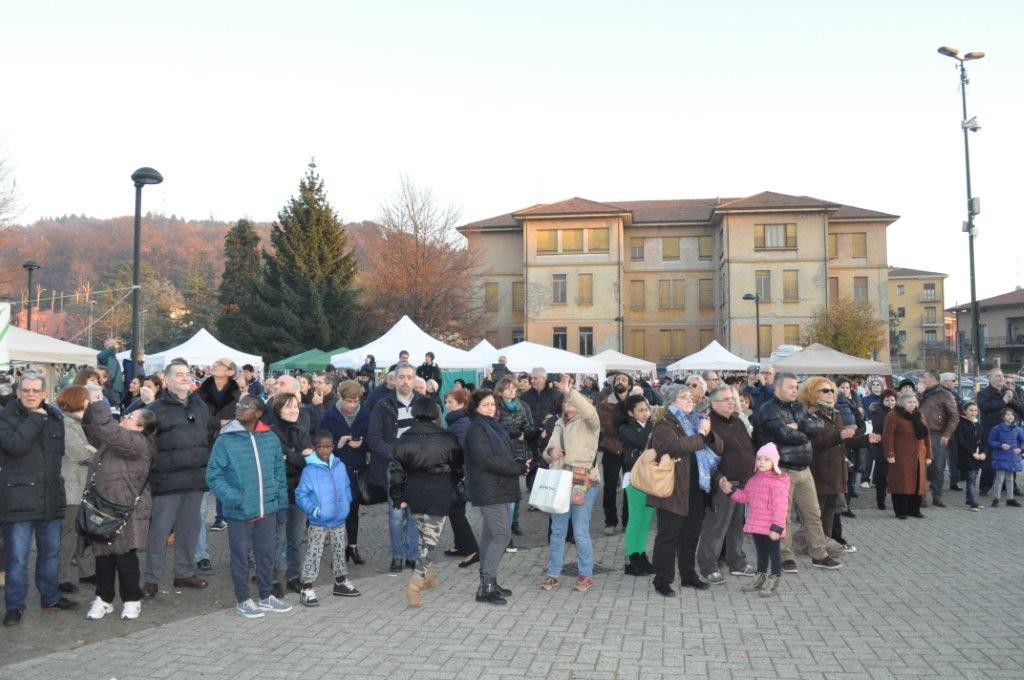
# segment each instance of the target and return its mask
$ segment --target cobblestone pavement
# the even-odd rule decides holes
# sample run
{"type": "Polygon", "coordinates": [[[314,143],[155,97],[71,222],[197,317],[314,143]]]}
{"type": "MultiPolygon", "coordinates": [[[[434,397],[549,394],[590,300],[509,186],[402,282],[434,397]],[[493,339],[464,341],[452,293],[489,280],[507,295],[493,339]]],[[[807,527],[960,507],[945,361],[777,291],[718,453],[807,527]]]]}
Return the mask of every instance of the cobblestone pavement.
{"type": "MultiPolygon", "coordinates": [[[[22,626],[0,632],[0,679],[127,680],[136,679],[354,678],[491,679],[516,677],[557,679],[752,678],[1003,678],[1024,679],[1024,653],[1016,627],[1024,601],[1024,586],[1017,575],[1024,560],[1024,510],[1002,507],[971,514],[962,506],[962,494],[947,493],[947,509],[927,508],[925,519],[900,521],[860,499],[853,504],[859,518],[845,522],[846,537],[860,548],[838,571],[818,570],[801,557],[799,575],[784,575],[779,598],[764,600],[741,593],[736,577],[703,593],[685,590],[672,600],[655,595],[648,580],[622,575],[622,536],[596,538],[597,561],[616,570],[596,577],[597,587],[584,594],[572,592],[568,577],[558,591],[544,592],[537,587],[548,554],[542,545],[546,515],[524,512],[524,548],[502,560],[502,584],[515,592],[507,608],[478,604],[472,598],[477,582],[476,569],[458,569],[454,559],[441,558],[439,588],[426,592],[422,609],[409,609],[402,593],[409,571],[395,577],[385,572],[388,556],[383,508],[368,508],[361,543],[370,564],[351,570],[362,597],[336,598],[320,587],[321,605],[314,609],[297,606],[289,613],[248,621],[233,614],[230,582],[222,566],[205,592],[162,592],[156,603],[145,603],[141,620],[85,622],[83,612],[44,615],[28,609],[22,626]]],[[[226,536],[211,533],[214,558],[223,565],[226,536]]],[[[601,534],[600,508],[595,508],[594,534],[601,534]]]]}

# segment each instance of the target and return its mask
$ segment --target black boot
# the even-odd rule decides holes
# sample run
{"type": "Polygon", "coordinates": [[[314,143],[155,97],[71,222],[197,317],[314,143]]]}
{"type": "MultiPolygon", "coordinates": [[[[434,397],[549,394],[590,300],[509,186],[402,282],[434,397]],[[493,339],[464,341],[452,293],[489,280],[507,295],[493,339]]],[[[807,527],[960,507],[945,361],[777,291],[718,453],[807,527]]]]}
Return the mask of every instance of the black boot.
{"type": "Polygon", "coordinates": [[[476,596],[476,601],[499,605],[503,605],[507,604],[507,600],[502,597],[495,588],[495,579],[491,577],[481,577],[481,584],[476,596]]]}
{"type": "Polygon", "coordinates": [[[640,553],[628,555],[628,561],[625,566],[624,573],[631,576],[642,576],[647,574],[646,569],[640,559],[640,553]]]}
{"type": "Polygon", "coordinates": [[[362,558],[359,552],[358,547],[354,546],[346,546],[346,561],[351,560],[354,564],[359,565],[363,565],[365,562],[364,558],[362,558]]]}
{"type": "MultiPolygon", "coordinates": [[[[497,582],[495,577],[494,581],[495,591],[501,596],[505,598],[511,597],[513,593],[511,590],[501,587],[497,582]]],[[[483,582],[484,578],[482,574],[480,576],[482,584],[483,582]]]]}
{"type": "Polygon", "coordinates": [[[646,553],[639,553],[639,559],[642,565],[645,570],[645,575],[651,575],[655,574],[655,570],[653,566],[647,557],[646,553]]]}

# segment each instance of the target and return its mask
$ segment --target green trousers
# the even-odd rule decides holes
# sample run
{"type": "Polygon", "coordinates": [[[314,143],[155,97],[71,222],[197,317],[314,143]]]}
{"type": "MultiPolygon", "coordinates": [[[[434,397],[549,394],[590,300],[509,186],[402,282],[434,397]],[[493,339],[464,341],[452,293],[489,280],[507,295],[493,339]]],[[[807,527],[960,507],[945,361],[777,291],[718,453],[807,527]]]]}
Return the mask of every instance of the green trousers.
{"type": "Polygon", "coordinates": [[[625,490],[628,506],[628,516],[629,520],[625,532],[625,548],[626,556],[646,552],[648,542],[650,523],[655,510],[647,505],[647,494],[631,486],[627,486],[625,490]]]}

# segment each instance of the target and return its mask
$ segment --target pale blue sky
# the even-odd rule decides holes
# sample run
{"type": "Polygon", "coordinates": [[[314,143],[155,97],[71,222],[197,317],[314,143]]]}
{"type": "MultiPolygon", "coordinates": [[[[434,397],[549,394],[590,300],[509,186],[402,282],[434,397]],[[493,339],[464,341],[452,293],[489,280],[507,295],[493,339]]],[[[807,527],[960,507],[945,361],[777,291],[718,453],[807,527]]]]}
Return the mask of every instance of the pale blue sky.
{"type": "Polygon", "coordinates": [[[15,167],[25,207],[22,221],[73,212],[103,217],[129,213],[134,205],[129,173],[142,164],[158,168],[167,181],[145,191],[145,208],[192,218],[270,220],[293,192],[309,158],[315,155],[333,204],[345,220],[372,219],[403,173],[461,208],[465,222],[575,195],[603,201],[748,195],[763,190],[802,194],[902,215],[888,234],[891,264],[949,272],[947,303],[968,300],[963,161],[957,76],[953,61],[935,53],[942,43],[989,54],[970,66],[969,115],[977,115],[984,129],[971,138],[974,187],[984,207],[978,222],[979,297],[1001,293],[1024,281],[1024,239],[1016,200],[1022,144],[1024,2],[996,2],[723,3],[719,8],[684,2],[351,3],[347,2],[48,2],[7,0],[0,23],[0,53],[5,97],[0,112],[0,144],[15,167]]]}

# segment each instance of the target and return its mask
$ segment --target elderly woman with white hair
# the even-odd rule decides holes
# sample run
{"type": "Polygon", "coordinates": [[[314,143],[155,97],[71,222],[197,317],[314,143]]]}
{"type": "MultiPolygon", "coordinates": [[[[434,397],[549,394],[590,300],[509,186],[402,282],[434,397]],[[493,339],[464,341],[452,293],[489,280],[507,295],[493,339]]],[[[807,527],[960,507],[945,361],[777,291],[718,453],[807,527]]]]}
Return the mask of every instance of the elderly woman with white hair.
{"type": "Polygon", "coordinates": [[[924,517],[920,511],[922,498],[927,489],[926,466],[931,464],[933,457],[928,428],[918,409],[919,403],[916,393],[909,391],[898,394],[896,407],[885,418],[882,437],[882,451],[888,465],[888,488],[892,496],[893,508],[897,518],[904,519],[908,517],[924,517]]]}
{"type": "Polygon", "coordinates": [[[686,377],[685,384],[691,391],[695,405],[695,411],[706,416],[710,413],[710,401],[707,396],[708,388],[708,383],[700,374],[694,373],[686,377]]]}

